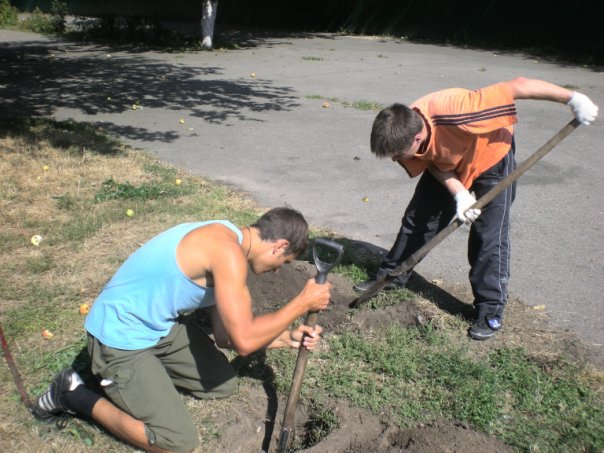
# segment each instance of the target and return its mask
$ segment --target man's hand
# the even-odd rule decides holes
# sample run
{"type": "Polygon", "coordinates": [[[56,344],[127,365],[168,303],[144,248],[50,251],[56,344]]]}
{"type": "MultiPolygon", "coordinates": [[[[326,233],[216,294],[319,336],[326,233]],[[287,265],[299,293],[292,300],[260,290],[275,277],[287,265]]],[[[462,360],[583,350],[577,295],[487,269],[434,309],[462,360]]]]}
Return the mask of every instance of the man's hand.
{"type": "Polygon", "coordinates": [[[456,193],[454,197],[456,202],[456,211],[458,219],[466,223],[472,223],[478,218],[481,213],[481,209],[469,209],[472,205],[476,203],[475,197],[467,190],[463,190],[456,193]]]}
{"type": "Polygon", "coordinates": [[[307,282],[299,296],[305,303],[307,308],[306,311],[317,311],[324,310],[328,305],[330,301],[331,291],[332,286],[331,283],[327,282],[323,284],[319,284],[315,282],[314,278],[310,278],[307,282]]]}
{"type": "Polygon", "coordinates": [[[598,107],[586,96],[578,92],[574,92],[570,100],[567,104],[571,109],[577,120],[584,125],[588,125],[595,120],[598,114],[598,107]]]}
{"type": "Polygon", "coordinates": [[[306,349],[310,351],[314,350],[317,346],[321,338],[320,334],[324,330],[317,324],[314,329],[305,325],[300,325],[294,329],[290,332],[291,344],[292,348],[299,349],[301,341],[306,349]]]}

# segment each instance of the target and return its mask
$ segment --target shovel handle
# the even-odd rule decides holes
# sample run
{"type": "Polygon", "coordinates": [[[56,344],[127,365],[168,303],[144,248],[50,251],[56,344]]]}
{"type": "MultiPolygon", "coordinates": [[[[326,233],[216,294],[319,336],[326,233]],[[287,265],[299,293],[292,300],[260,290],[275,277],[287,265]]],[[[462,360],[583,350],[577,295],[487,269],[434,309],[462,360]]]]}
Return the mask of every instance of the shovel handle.
{"type": "MultiPolygon", "coordinates": [[[[349,304],[349,308],[357,308],[376,295],[392,278],[397,276],[414,268],[432,249],[464,223],[456,217],[451,223],[402,263],[386,275],[379,279],[370,287],[356,299],[349,304]]],[[[481,209],[509,186],[549,152],[580,125],[579,120],[573,119],[523,162],[511,173],[494,186],[491,190],[481,197],[471,208],[481,209]]]]}
{"type": "MultiPolygon", "coordinates": [[[[301,342],[294,371],[290,390],[285,409],[283,422],[278,444],[277,453],[285,453],[290,442],[294,424],[295,416],[295,411],[308,358],[309,351],[305,348],[301,342]]],[[[343,254],[343,247],[342,245],[323,238],[315,238],[313,245],[313,257],[317,272],[315,278],[315,282],[322,285],[326,282],[328,273],[340,262],[343,254]],[[318,250],[321,246],[333,251],[338,254],[333,261],[328,262],[320,260],[318,250]]],[[[310,311],[307,315],[305,325],[315,328],[318,318],[318,312],[314,311],[310,311]]]]}

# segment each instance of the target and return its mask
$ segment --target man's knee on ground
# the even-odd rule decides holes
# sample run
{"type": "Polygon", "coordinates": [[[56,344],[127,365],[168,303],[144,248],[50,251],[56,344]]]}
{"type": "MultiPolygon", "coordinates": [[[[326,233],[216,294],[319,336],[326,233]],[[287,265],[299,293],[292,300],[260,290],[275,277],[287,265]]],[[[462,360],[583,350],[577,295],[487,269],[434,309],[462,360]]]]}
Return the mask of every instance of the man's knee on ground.
{"type": "Polygon", "coordinates": [[[191,420],[191,423],[186,423],[178,425],[178,430],[168,429],[168,430],[145,427],[147,438],[150,444],[167,451],[181,453],[189,453],[194,451],[199,444],[199,435],[196,427],[191,420]]]}

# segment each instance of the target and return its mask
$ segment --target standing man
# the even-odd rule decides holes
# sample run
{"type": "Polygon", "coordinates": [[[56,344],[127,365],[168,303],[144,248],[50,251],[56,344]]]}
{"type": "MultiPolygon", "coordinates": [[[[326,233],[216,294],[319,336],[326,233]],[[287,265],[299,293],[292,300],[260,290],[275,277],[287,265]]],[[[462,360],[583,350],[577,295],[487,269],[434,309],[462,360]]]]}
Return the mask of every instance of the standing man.
{"type": "Polygon", "coordinates": [[[177,390],[182,389],[199,398],[227,397],[234,391],[236,374],[225,356],[216,346],[231,348],[244,356],[260,349],[281,347],[314,349],[319,339],[320,327],[313,328],[303,325],[291,330],[290,325],[306,312],[326,309],[330,299],[331,284],[316,284],[314,279],[309,279],[300,294],[275,312],[259,316],[253,316],[251,297],[246,283],[248,267],[256,274],[273,271],[292,261],[307,248],[308,224],[300,212],[286,208],[276,208],[265,213],[252,225],[241,229],[226,221],[212,221],[182,224],[163,232],[142,246],[127,259],[101,291],[85,321],[92,372],[99,380],[108,400],[87,389],[74,369],[67,369],[58,374],[47,392],[36,400],[34,413],[38,418],[49,419],[63,412],[78,413],[97,422],[118,437],[139,448],[152,452],[184,452],[193,450],[198,445],[198,432],[177,390]],[[208,337],[187,313],[203,307],[209,307],[215,341],[208,337]]]}
{"type": "MultiPolygon", "coordinates": [[[[481,210],[469,208],[477,201],[473,193],[480,198],[515,169],[513,124],[517,122],[515,100],[520,99],[547,100],[566,104],[571,108],[578,121],[588,126],[596,117],[599,109],[584,95],[541,80],[518,78],[472,91],[456,88],[448,89],[428,94],[410,105],[394,104],[381,111],[374,120],[370,143],[372,152],[379,158],[389,158],[403,167],[411,178],[422,174],[414,194],[404,214],[400,230],[393,246],[380,265],[376,279],[382,278],[404,261],[450,223],[455,214],[460,220],[471,224],[468,246],[468,257],[471,268],[469,275],[474,297],[475,315],[468,334],[478,340],[490,339],[502,326],[504,308],[508,298],[508,289],[510,253],[510,208],[515,196],[515,184],[509,187],[481,210]]],[[[410,271],[393,279],[385,288],[394,289],[405,285],[410,275],[410,271]]],[[[356,291],[365,291],[376,281],[372,280],[355,286],[356,291]]]]}

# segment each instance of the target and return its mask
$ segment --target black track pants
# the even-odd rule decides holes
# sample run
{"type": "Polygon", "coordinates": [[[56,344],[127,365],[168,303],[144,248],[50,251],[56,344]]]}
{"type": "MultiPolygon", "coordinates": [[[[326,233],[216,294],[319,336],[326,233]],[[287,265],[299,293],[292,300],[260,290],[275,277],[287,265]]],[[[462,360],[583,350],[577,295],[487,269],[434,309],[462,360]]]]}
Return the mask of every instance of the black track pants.
{"type": "MultiPolygon", "coordinates": [[[[483,208],[481,214],[471,227],[468,245],[468,258],[471,268],[469,275],[478,316],[502,314],[504,305],[507,301],[510,257],[510,208],[515,195],[515,182],[483,208]]],[[[449,224],[455,215],[456,210],[455,201],[446,188],[433,177],[429,172],[425,171],[418,182],[413,196],[404,214],[399,232],[393,245],[381,264],[377,277],[383,276],[403,262],[449,224]]],[[[480,175],[469,189],[475,193],[477,200],[515,169],[514,144],[501,161],[480,175]]],[[[405,285],[411,273],[410,271],[394,279],[400,283],[405,285]]]]}

